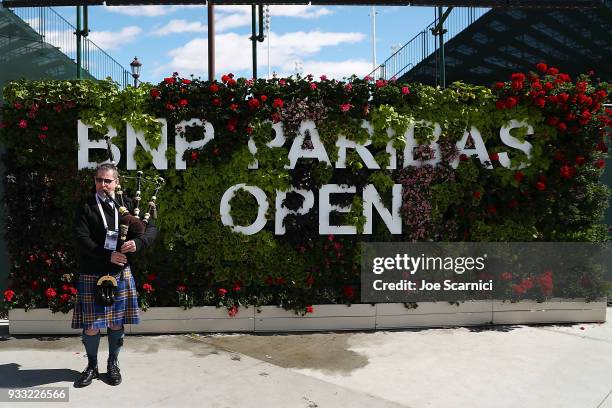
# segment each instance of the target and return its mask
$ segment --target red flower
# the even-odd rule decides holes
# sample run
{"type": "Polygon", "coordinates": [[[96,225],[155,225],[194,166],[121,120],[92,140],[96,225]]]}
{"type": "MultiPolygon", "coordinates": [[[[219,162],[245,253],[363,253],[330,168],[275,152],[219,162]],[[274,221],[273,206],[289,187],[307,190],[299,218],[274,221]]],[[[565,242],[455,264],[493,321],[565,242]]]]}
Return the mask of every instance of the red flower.
{"type": "Polygon", "coordinates": [[[548,68],[546,64],[542,62],[541,62],[537,64],[536,67],[541,73],[545,73],[546,72],[548,68]]]}
{"type": "Polygon", "coordinates": [[[565,179],[569,179],[573,176],[575,172],[575,169],[576,168],[565,165],[560,167],[560,176],[565,179]]]}
{"type": "Polygon", "coordinates": [[[229,108],[229,109],[233,111],[237,111],[239,106],[236,104],[234,103],[230,105],[229,108]]]}
{"type": "Polygon", "coordinates": [[[490,214],[495,214],[497,213],[497,209],[495,205],[489,205],[487,208],[487,212],[490,214]]]}
{"type": "Polygon", "coordinates": [[[44,142],[46,140],[47,136],[48,135],[43,134],[39,134],[38,137],[38,139],[42,142],[44,142]]]}
{"type": "Polygon", "coordinates": [[[523,82],[517,81],[512,81],[511,83],[511,87],[514,91],[518,91],[522,89],[523,87],[523,82]]]}
{"type": "Polygon", "coordinates": [[[218,291],[218,296],[220,297],[224,297],[227,293],[228,291],[227,290],[223,288],[219,288],[218,291]]]}
{"type": "Polygon", "coordinates": [[[559,120],[559,118],[552,116],[554,117],[549,117],[547,120],[547,124],[551,125],[552,126],[556,126],[558,124],[559,120]]]}
{"type": "Polygon", "coordinates": [[[526,278],[528,279],[523,279],[523,281],[519,284],[522,286],[527,290],[531,289],[533,286],[533,282],[532,278],[526,278]]]}
{"type": "Polygon", "coordinates": [[[511,76],[511,80],[514,81],[520,82],[524,82],[526,78],[524,74],[522,73],[513,73],[511,76]]]}
{"type": "Polygon", "coordinates": [[[512,273],[506,271],[501,274],[501,279],[505,281],[509,281],[512,280],[513,276],[512,273]]]}
{"type": "Polygon", "coordinates": [[[212,101],[212,104],[216,106],[220,106],[221,104],[221,103],[220,99],[216,98],[215,97],[212,101]]]}
{"type": "Polygon", "coordinates": [[[548,75],[556,75],[560,72],[559,71],[558,69],[554,67],[549,67],[551,68],[548,68],[546,72],[547,72],[548,75]]]}
{"type": "Polygon", "coordinates": [[[4,293],[4,298],[7,302],[11,302],[15,295],[15,293],[13,290],[9,289],[7,289],[4,293]]]}
{"type": "Polygon", "coordinates": [[[275,98],[273,102],[273,107],[276,108],[282,108],[284,105],[284,101],[281,99],[279,98],[275,98]]]}
{"type": "Polygon", "coordinates": [[[67,302],[70,298],[70,295],[66,293],[65,293],[61,295],[60,296],[60,302],[63,303],[67,302]]]}
{"type": "Polygon", "coordinates": [[[377,88],[381,88],[387,85],[387,81],[380,79],[375,81],[375,87],[377,88]]]}
{"type": "Polygon", "coordinates": [[[262,95],[261,94],[260,99],[262,102],[266,102],[268,98],[266,95],[262,95]]]}
{"type": "Polygon", "coordinates": [[[273,113],[271,116],[273,123],[277,123],[281,121],[281,116],[277,113],[273,113]]]}
{"type": "Polygon", "coordinates": [[[228,314],[230,317],[234,317],[238,312],[238,307],[235,305],[234,305],[229,309],[228,314]]]}
{"type": "Polygon", "coordinates": [[[27,128],[28,124],[26,120],[24,119],[23,119],[19,122],[18,126],[23,129],[27,128]]]}
{"type": "Polygon", "coordinates": [[[507,98],[505,104],[508,109],[509,109],[517,105],[518,103],[518,99],[514,97],[511,96],[507,98]]]}
{"type": "Polygon", "coordinates": [[[353,286],[351,285],[344,285],[342,289],[343,295],[349,300],[353,298],[355,294],[355,290],[353,286]]]}
{"type": "Polygon", "coordinates": [[[307,307],[306,305],[305,312],[308,313],[313,313],[314,311],[314,309],[312,305],[308,305],[307,307]]]}
{"type": "Polygon", "coordinates": [[[253,133],[253,128],[249,126],[246,129],[246,133],[250,135],[253,133]]]}
{"type": "Polygon", "coordinates": [[[14,108],[18,110],[23,108],[23,105],[20,103],[15,103],[14,106],[14,108]]]}
{"type": "Polygon", "coordinates": [[[166,103],[166,109],[171,111],[176,109],[176,108],[173,104],[169,103],[166,103]]]}
{"type": "Polygon", "coordinates": [[[148,294],[152,293],[154,290],[153,286],[152,285],[148,283],[144,283],[142,286],[142,289],[148,294]]]}
{"type": "Polygon", "coordinates": [[[236,292],[241,290],[241,282],[235,282],[233,286],[232,285],[232,289],[235,293],[236,292]]]}
{"type": "Polygon", "coordinates": [[[187,286],[183,284],[179,284],[176,289],[177,291],[182,293],[186,292],[187,288],[187,286]]]}
{"type": "Polygon", "coordinates": [[[230,132],[235,132],[238,121],[239,120],[235,117],[233,117],[229,119],[227,124],[226,127],[230,132]]]}
{"type": "Polygon", "coordinates": [[[323,81],[327,80],[327,79],[326,75],[322,75],[321,77],[320,75],[320,80],[323,81]]]}
{"type": "Polygon", "coordinates": [[[72,295],[77,295],[78,291],[76,288],[71,286],[69,289],[69,293],[72,295]]]}
{"type": "Polygon", "coordinates": [[[340,105],[340,110],[343,112],[348,112],[353,106],[353,105],[346,103],[340,105]]]}
{"type": "Polygon", "coordinates": [[[500,89],[504,88],[505,84],[504,82],[497,82],[494,84],[494,88],[496,89],[500,89]]]}
{"type": "Polygon", "coordinates": [[[312,82],[314,83],[310,83],[310,86],[311,90],[316,90],[317,88],[317,87],[316,83],[312,82]]]}
{"type": "Polygon", "coordinates": [[[223,75],[221,78],[221,79],[223,83],[227,83],[229,81],[230,77],[227,75],[223,75]]]}
{"type": "Polygon", "coordinates": [[[333,242],[335,237],[334,236],[333,234],[329,234],[328,237],[328,241],[333,242]]]}
{"type": "Polygon", "coordinates": [[[406,95],[410,93],[410,89],[407,87],[403,87],[401,91],[403,95],[406,95]]]}
{"type": "Polygon", "coordinates": [[[494,153],[490,155],[490,159],[493,161],[499,161],[499,157],[498,153],[494,153]]]}
{"type": "Polygon", "coordinates": [[[34,291],[38,289],[39,287],[39,282],[36,280],[35,280],[31,282],[31,289],[34,291]]]}
{"type": "Polygon", "coordinates": [[[188,105],[188,101],[185,99],[180,99],[178,103],[181,107],[187,106],[188,105]]]}
{"type": "Polygon", "coordinates": [[[526,288],[524,286],[519,284],[516,284],[511,286],[512,290],[518,295],[521,295],[525,293],[526,292],[526,288]]]}
{"type": "Polygon", "coordinates": [[[605,160],[603,159],[598,159],[595,164],[596,167],[600,169],[603,169],[605,166],[605,160]]]}
{"type": "Polygon", "coordinates": [[[194,152],[191,152],[191,159],[192,161],[196,161],[198,159],[199,155],[200,154],[196,151],[192,151],[194,152]]]}
{"type": "Polygon", "coordinates": [[[567,130],[567,126],[564,122],[560,122],[557,126],[557,129],[562,132],[565,132],[567,130]]]}
{"type": "Polygon", "coordinates": [[[54,288],[47,288],[45,292],[45,296],[46,296],[48,300],[50,300],[56,297],[57,293],[54,288]]]}
{"type": "Polygon", "coordinates": [[[575,159],[575,161],[576,165],[580,166],[581,165],[586,161],[586,158],[583,156],[577,156],[575,159]]]}
{"type": "Polygon", "coordinates": [[[235,79],[231,78],[227,81],[227,85],[231,87],[235,86],[237,83],[235,79]]]}
{"type": "Polygon", "coordinates": [[[478,200],[480,199],[482,195],[480,191],[474,191],[476,192],[472,192],[474,193],[472,194],[474,198],[478,200]]]}
{"type": "Polygon", "coordinates": [[[606,153],[608,152],[608,148],[605,142],[601,141],[602,142],[599,142],[596,148],[596,150],[601,152],[606,153]]]}
{"type": "Polygon", "coordinates": [[[209,90],[214,93],[218,92],[219,90],[219,86],[215,84],[211,84],[213,85],[210,85],[209,90]]]}
{"type": "Polygon", "coordinates": [[[256,98],[252,98],[248,100],[248,105],[250,109],[254,110],[258,108],[259,108],[260,104],[259,100],[256,98]]]}
{"type": "Polygon", "coordinates": [[[459,157],[460,161],[464,162],[468,161],[468,156],[465,154],[461,154],[459,157]]]}
{"type": "Polygon", "coordinates": [[[167,77],[163,79],[166,84],[174,84],[176,81],[177,80],[173,77],[167,77]]]}
{"type": "Polygon", "coordinates": [[[516,171],[514,175],[514,179],[519,183],[524,179],[525,175],[520,171],[516,171]]]}
{"type": "Polygon", "coordinates": [[[502,110],[506,108],[506,106],[505,101],[501,100],[497,100],[499,101],[496,101],[495,105],[497,109],[502,110]]]}
{"type": "Polygon", "coordinates": [[[191,83],[192,81],[188,79],[182,79],[182,83],[186,85],[191,83]]]}
{"type": "Polygon", "coordinates": [[[552,271],[548,270],[541,275],[537,278],[537,282],[539,285],[543,294],[545,295],[549,295],[552,293],[553,285],[553,280],[552,271]]]}
{"type": "Polygon", "coordinates": [[[540,108],[544,108],[546,102],[545,98],[541,97],[539,97],[534,101],[535,105],[539,107],[540,108]]]}
{"type": "Polygon", "coordinates": [[[150,90],[150,96],[154,98],[159,98],[161,96],[161,92],[157,89],[154,88],[150,90]]]}
{"type": "Polygon", "coordinates": [[[537,182],[535,186],[537,190],[541,191],[545,191],[547,188],[546,184],[543,182],[537,182]]]}

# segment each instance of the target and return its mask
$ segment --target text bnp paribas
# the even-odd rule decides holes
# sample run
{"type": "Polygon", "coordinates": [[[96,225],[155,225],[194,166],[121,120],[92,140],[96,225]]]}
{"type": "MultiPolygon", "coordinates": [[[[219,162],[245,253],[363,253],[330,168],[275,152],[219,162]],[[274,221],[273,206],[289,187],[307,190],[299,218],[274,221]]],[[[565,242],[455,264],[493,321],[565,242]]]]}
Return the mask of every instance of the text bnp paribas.
{"type": "MultiPolygon", "coordinates": [[[[256,186],[244,184],[237,184],[228,188],[221,198],[220,205],[221,222],[236,232],[251,235],[260,232],[266,224],[269,205],[268,198],[263,190],[256,186]],[[236,192],[241,189],[253,195],[259,206],[256,220],[251,225],[235,225],[230,213],[230,203],[236,192]]],[[[294,169],[299,159],[314,159],[339,169],[346,168],[347,151],[352,148],[369,170],[382,170],[367,147],[371,144],[371,139],[361,144],[351,140],[340,134],[337,140],[338,157],[336,162],[332,164],[321,140],[314,122],[308,120],[301,122],[288,154],[289,163],[285,169],[294,169]],[[310,136],[311,146],[304,147],[306,136],[310,136]]],[[[408,127],[404,135],[404,143],[402,169],[411,166],[436,165],[442,159],[438,141],[442,132],[439,124],[422,121],[417,121],[408,127]],[[415,139],[415,126],[428,126],[434,129],[432,140],[427,144],[433,152],[433,158],[423,161],[415,158],[415,149],[420,146],[415,139]]],[[[391,234],[402,234],[401,210],[402,184],[395,184],[392,189],[391,209],[385,207],[377,190],[372,184],[367,184],[362,190],[364,223],[363,234],[371,234],[373,227],[372,217],[374,207],[391,234]]],[[[351,210],[350,206],[342,207],[330,204],[330,195],[336,194],[356,193],[356,187],[342,184],[325,184],[318,190],[319,216],[319,234],[353,235],[358,233],[355,225],[330,225],[330,212],[335,211],[345,213],[351,210]]],[[[159,170],[168,170],[168,159],[166,153],[168,146],[168,128],[166,119],[157,119],[161,126],[161,142],[156,149],[152,149],[147,142],[143,132],[136,131],[130,124],[126,123],[126,166],[128,170],[136,170],[137,166],[134,156],[138,144],[152,155],[153,166],[159,170]]],[[[304,215],[313,209],[315,192],[292,188],[286,191],[277,190],[275,200],[275,235],[282,235],[286,232],[282,222],[288,214],[304,215]],[[283,202],[290,191],[305,197],[302,206],[298,209],[291,210],[283,206],[283,202]]],[[[175,132],[175,169],[184,171],[187,165],[182,155],[189,149],[200,149],[215,138],[213,124],[199,119],[189,119],[177,124],[176,129],[188,127],[198,127],[202,129],[202,139],[188,141],[180,131],[175,132]]],[[[494,169],[479,130],[472,127],[466,131],[456,145],[460,155],[475,156],[486,169],[494,169]],[[466,147],[470,138],[474,147],[466,147]]],[[[94,140],[89,139],[90,126],[78,120],[78,169],[95,168],[98,163],[89,160],[90,149],[106,149],[106,143],[104,139],[94,140]]],[[[512,129],[527,128],[526,135],[533,135],[533,127],[523,121],[511,120],[507,125],[500,128],[499,137],[501,142],[510,149],[520,150],[529,159],[532,146],[529,142],[520,140],[511,135],[512,129]]],[[[386,147],[390,160],[384,170],[394,170],[398,168],[397,150],[393,145],[394,131],[390,128],[386,130],[390,140],[386,147]]],[[[286,142],[282,122],[272,124],[274,138],[265,145],[269,148],[278,148],[284,146],[286,142]]],[[[257,148],[252,137],[247,145],[254,158],[248,169],[259,169],[256,157],[257,148]]],[[[498,152],[498,161],[504,168],[511,168],[511,159],[508,152],[498,152]]],[[[117,145],[111,144],[112,153],[118,163],[122,153],[117,145]]],[[[371,136],[374,132],[370,122],[363,121],[362,126],[371,136]]],[[[107,134],[111,141],[117,134],[117,130],[109,127],[107,134]]],[[[459,163],[459,157],[449,164],[455,169],[459,163]]],[[[515,168],[525,167],[528,163],[522,163],[515,168]]]]}

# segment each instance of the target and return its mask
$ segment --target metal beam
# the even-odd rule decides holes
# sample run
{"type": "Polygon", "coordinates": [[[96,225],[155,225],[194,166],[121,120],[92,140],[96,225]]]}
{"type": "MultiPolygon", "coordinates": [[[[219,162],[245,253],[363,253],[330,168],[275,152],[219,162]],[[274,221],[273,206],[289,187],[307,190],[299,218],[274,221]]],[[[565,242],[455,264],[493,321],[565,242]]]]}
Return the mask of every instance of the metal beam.
{"type": "MultiPolygon", "coordinates": [[[[361,5],[365,6],[380,5],[424,6],[469,7],[515,8],[594,8],[602,5],[604,0],[403,0],[315,0],[311,1],[287,0],[265,0],[261,1],[247,0],[214,0],[217,5],[236,5],[253,4],[262,5],[285,4],[302,5],[306,4],[319,5],[361,5]]],[[[102,5],[104,0],[2,0],[3,7],[64,6],[102,5]]],[[[106,4],[110,6],[143,5],[184,5],[195,4],[206,5],[208,1],[202,0],[107,0],[106,4]]]]}

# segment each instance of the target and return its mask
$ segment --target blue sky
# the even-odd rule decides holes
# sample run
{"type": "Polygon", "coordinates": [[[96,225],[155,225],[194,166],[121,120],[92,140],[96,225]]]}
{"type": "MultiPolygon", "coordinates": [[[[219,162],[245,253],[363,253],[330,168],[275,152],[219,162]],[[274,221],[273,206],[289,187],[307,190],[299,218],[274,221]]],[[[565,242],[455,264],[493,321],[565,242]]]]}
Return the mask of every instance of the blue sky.
{"type": "MultiPolygon", "coordinates": [[[[176,71],[182,76],[193,75],[207,77],[206,45],[207,41],[207,12],[205,6],[157,6],[111,7],[90,7],[90,38],[126,67],[136,55],[143,64],[142,80],[156,82],[176,71]]],[[[295,74],[295,62],[300,60],[303,74],[325,75],[339,79],[354,73],[362,77],[372,70],[372,27],[370,14],[373,9],[369,6],[270,6],[271,18],[270,50],[272,71],[282,75],[295,74]]],[[[216,65],[217,77],[228,72],[247,77],[252,75],[251,43],[248,39],[251,31],[250,6],[216,6],[216,65]]],[[[376,7],[377,62],[381,62],[391,55],[391,46],[405,43],[434,20],[434,9],[426,7],[376,7]]],[[[258,44],[258,75],[266,78],[268,70],[267,42],[258,44]]],[[[59,12],[74,23],[75,8],[60,8],[59,12]]]]}

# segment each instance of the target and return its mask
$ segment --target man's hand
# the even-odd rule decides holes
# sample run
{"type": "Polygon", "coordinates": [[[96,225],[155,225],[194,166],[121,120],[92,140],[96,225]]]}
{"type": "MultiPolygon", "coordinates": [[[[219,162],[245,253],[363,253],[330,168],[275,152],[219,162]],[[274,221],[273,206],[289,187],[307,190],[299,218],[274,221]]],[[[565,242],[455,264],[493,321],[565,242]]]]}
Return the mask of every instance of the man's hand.
{"type": "Polygon", "coordinates": [[[122,254],[124,254],[128,252],[136,252],[136,245],[134,241],[132,240],[128,241],[127,241],[121,246],[120,250],[122,254]]]}
{"type": "Polygon", "coordinates": [[[127,256],[122,253],[118,253],[120,252],[113,251],[110,259],[111,263],[121,266],[124,266],[127,261],[127,256]]]}

